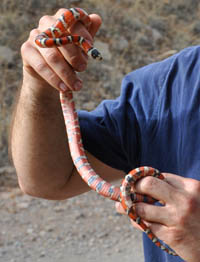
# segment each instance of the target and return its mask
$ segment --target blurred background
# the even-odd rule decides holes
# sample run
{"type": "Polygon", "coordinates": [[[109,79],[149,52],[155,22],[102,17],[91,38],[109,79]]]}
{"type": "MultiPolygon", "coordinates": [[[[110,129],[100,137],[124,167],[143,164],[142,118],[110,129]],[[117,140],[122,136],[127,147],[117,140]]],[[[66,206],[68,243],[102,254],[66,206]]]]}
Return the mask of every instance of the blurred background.
{"type": "Polygon", "coordinates": [[[101,100],[116,98],[120,93],[120,87],[123,76],[133,70],[153,62],[160,61],[186,47],[199,44],[200,30],[200,4],[198,0],[133,0],[56,0],[1,0],[0,5],[0,208],[1,212],[0,227],[0,261],[20,262],[31,261],[98,261],[102,260],[107,261],[143,261],[141,238],[141,233],[133,230],[127,218],[116,214],[113,202],[104,199],[93,192],[65,201],[48,201],[29,197],[22,194],[18,187],[15,171],[8,156],[9,128],[11,124],[13,106],[17,91],[21,87],[22,77],[22,64],[20,54],[20,48],[22,44],[28,37],[30,30],[36,27],[40,17],[47,14],[52,15],[60,8],[68,8],[76,6],[83,8],[89,13],[97,13],[102,17],[103,23],[101,28],[97,35],[95,45],[101,52],[104,58],[102,62],[90,61],[86,72],[80,74],[85,84],[83,90],[76,95],[76,102],[77,108],[92,110],[101,100]]]}

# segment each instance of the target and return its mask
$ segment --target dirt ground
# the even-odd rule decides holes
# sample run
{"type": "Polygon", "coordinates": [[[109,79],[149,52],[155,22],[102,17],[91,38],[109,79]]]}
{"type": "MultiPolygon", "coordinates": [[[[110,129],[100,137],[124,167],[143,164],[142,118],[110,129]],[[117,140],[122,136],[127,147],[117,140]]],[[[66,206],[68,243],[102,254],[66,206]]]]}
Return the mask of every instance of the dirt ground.
{"type": "Polygon", "coordinates": [[[10,167],[6,170],[0,172],[0,183],[1,187],[0,198],[0,208],[1,212],[0,227],[0,261],[4,262],[86,262],[92,261],[99,262],[128,262],[143,262],[142,240],[142,233],[132,228],[128,218],[116,213],[113,202],[98,195],[94,192],[90,192],[75,198],[63,201],[51,201],[34,198],[23,194],[18,187],[15,174],[13,169],[10,167]],[[8,178],[6,183],[2,183],[8,178]]]}

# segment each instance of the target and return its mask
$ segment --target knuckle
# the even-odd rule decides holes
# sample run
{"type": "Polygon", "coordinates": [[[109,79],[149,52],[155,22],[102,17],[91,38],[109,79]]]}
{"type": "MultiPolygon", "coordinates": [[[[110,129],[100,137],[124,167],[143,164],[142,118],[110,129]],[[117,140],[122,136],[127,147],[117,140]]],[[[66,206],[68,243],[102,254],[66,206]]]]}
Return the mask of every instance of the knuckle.
{"type": "Polygon", "coordinates": [[[35,70],[38,72],[44,72],[46,69],[46,63],[44,62],[40,62],[35,65],[35,70]]]}
{"type": "Polygon", "coordinates": [[[46,77],[48,80],[52,85],[57,87],[59,82],[60,82],[60,81],[55,73],[52,73],[52,71],[48,71],[46,74],[46,77]]]}
{"type": "Polygon", "coordinates": [[[21,56],[23,60],[27,60],[29,59],[29,55],[31,51],[32,47],[32,43],[31,45],[30,41],[27,41],[23,43],[20,50],[21,52],[21,56]]]}
{"type": "Polygon", "coordinates": [[[180,215],[178,219],[177,218],[177,223],[182,227],[184,227],[186,223],[186,222],[188,219],[188,215],[185,214],[187,213],[180,215]]]}
{"type": "Polygon", "coordinates": [[[42,25],[48,23],[49,19],[50,21],[50,16],[49,15],[46,15],[42,16],[39,20],[39,25],[42,25]]]}
{"type": "Polygon", "coordinates": [[[80,57],[76,56],[72,56],[70,59],[70,62],[73,68],[77,68],[80,62],[80,57]]]}
{"type": "Polygon", "coordinates": [[[178,227],[172,227],[171,229],[170,227],[168,234],[168,238],[169,244],[177,244],[184,240],[185,239],[185,235],[182,229],[178,227]]]}
{"type": "Polygon", "coordinates": [[[138,215],[142,218],[145,219],[146,217],[146,212],[144,207],[142,203],[137,205],[136,204],[136,209],[135,210],[138,215]]]}
{"type": "Polygon", "coordinates": [[[84,58],[83,60],[81,56],[72,56],[70,59],[70,63],[73,68],[77,71],[80,72],[85,70],[87,66],[87,63],[84,58]]]}
{"type": "Polygon", "coordinates": [[[191,192],[195,195],[198,194],[199,196],[200,190],[200,181],[192,179],[190,183],[189,182],[189,186],[190,192],[191,192]]]}
{"type": "Polygon", "coordinates": [[[31,30],[29,36],[30,34],[30,38],[36,37],[39,33],[40,33],[38,29],[35,28],[31,30]]]}
{"type": "Polygon", "coordinates": [[[46,53],[46,58],[50,64],[54,64],[58,61],[58,57],[57,53],[52,50],[53,49],[48,49],[46,53]]]}
{"type": "Polygon", "coordinates": [[[21,53],[22,55],[26,53],[30,47],[30,45],[28,41],[27,41],[23,43],[21,47],[21,53]]]}
{"type": "Polygon", "coordinates": [[[157,180],[151,176],[147,176],[147,178],[146,176],[144,180],[143,178],[142,184],[143,190],[153,190],[156,186],[157,188],[157,180]]]}
{"type": "Polygon", "coordinates": [[[50,84],[52,86],[57,89],[59,89],[59,85],[61,81],[56,74],[55,74],[50,71],[48,71],[45,76],[48,81],[50,84]]]}
{"type": "Polygon", "coordinates": [[[195,212],[198,208],[198,206],[197,199],[192,196],[184,196],[182,195],[181,199],[181,203],[182,203],[178,209],[179,210],[174,210],[173,216],[176,223],[178,225],[182,227],[184,227],[188,222],[190,220],[191,214],[195,212]]]}
{"type": "Polygon", "coordinates": [[[67,70],[64,68],[63,67],[60,71],[60,74],[65,81],[67,82],[72,81],[70,82],[74,82],[76,78],[76,75],[74,71],[72,70],[67,70]]]}
{"type": "Polygon", "coordinates": [[[68,10],[64,8],[60,8],[56,13],[56,16],[60,16],[61,15],[67,11],[68,10]]]}
{"type": "Polygon", "coordinates": [[[196,210],[197,207],[198,209],[198,205],[196,197],[192,196],[190,196],[186,198],[184,202],[185,210],[185,214],[187,214],[185,215],[190,214],[196,210]]]}

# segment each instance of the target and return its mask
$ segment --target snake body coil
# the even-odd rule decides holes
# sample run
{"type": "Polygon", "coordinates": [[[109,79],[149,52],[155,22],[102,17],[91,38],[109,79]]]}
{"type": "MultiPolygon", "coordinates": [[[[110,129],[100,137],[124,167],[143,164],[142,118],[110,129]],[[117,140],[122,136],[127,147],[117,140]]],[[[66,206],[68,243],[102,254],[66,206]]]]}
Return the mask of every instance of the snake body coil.
{"type": "MultiPolygon", "coordinates": [[[[133,203],[140,202],[154,203],[156,200],[150,197],[141,195],[133,192],[132,187],[140,178],[147,176],[153,176],[160,179],[164,179],[163,175],[156,169],[149,167],[143,167],[137,168],[131,171],[125,177],[120,188],[110,184],[104,180],[93,170],[88,161],[82,143],[79,123],[72,92],[68,91],[66,92],[60,92],[60,98],[69,144],[71,154],[73,162],[82,178],[88,185],[91,188],[101,195],[110,199],[121,202],[124,209],[129,217],[136,222],[156,245],[169,254],[176,256],[176,253],[163,245],[156,237],[136,213],[133,207],[133,203]]],[[[91,20],[87,13],[83,10],[79,8],[72,8],[67,10],[57,21],[55,25],[45,31],[36,37],[35,41],[37,45],[43,48],[49,48],[57,46],[57,47],[71,43],[76,45],[83,49],[85,53],[95,59],[100,60],[102,59],[100,52],[90,44],[87,40],[80,36],[76,35],[67,35],[66,32],[77,20],[81,21],[88,29],[91,24],[91,20]]]]}

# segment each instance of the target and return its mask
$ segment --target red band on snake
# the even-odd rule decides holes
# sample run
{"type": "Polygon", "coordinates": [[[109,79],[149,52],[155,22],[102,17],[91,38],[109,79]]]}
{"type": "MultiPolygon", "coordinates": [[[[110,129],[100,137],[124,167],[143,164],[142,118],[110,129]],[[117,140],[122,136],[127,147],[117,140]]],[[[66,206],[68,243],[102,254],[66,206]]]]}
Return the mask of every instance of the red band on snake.
{"type": "MultiPolygon", "coordinates": [[[[129,172],[125,177],[120,188],[109,183],[104,180],[93,170],[88,161],[83,147],[79,123],[72,92],[68,91],[66,92],[60,92],[60,99],[67,133],[72,159],[81,177],[88,185],[92,189],[101,195],[110,199],[121,202],[124,209],[129,217],[137,223],[147,235],[156,245],[169,254],[176,256],[176,253],[162,244],[136,213],[133,207],[133,203],[140,202],[154,203],[156,200],[148,196],[144,196],[133,192],[133,187],[136,182],[143,177],[148,176],[153,176],[160,179],[164,179],[163,175],[157,170],[151,167],[139,167],[129,172]]],[[[38,46],[44,48],[58,47],[67,44],[72,43],[82,48],[85,53],[95,59],[101,60],[102,58],[100,52],[90,44],[87,40],[80,36],[76,35],[67,35],[67,30],[77,21],[81,21],[88,29],[91,24],[90,18],[86,12],[79,8],[72,8],[67,10],[57,21],[54,26],[53,26],[37,36],[35,41],[38,46]]]]}

